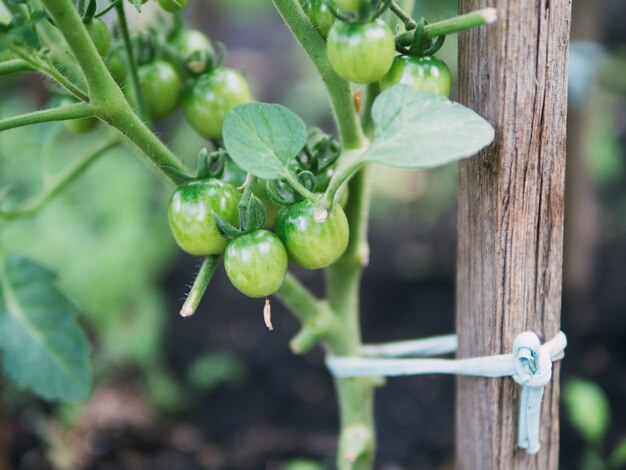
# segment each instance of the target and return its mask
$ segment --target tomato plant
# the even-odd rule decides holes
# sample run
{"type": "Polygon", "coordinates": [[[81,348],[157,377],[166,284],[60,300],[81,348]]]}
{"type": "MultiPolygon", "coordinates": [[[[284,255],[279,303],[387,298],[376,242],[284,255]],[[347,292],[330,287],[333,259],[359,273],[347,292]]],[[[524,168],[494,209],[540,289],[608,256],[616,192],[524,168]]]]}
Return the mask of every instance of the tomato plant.
{"type": "MultiPolygon", "coordinates": [[[[283,302],[303,325],[291,345],[293,352],[305,353],[320,342],[329,356],[360,356],[362,349],[358,304],[360,274],[368,262],[367,235],[370,193],[367,169],[377,164],[406,170],[435,168],[473,155],[493,141],[494,129],[474,112],[435,93],[418,93],[415,89],[448,95],[451,77],[446,65],[432,57],[396,57],[396,51],[430,53],[438,38],[493,21],[493,12],[481,11],[434,23],[415,22],[399,2],[359,0],[274,0],[274,5],[315,67],[328,93],[335,129],[330,135],[306,124],[297,114],[282,105],[255,102],[243,73],[221,65],[224,54],[220,43],[184,25],[185,0],[157,0],[162,10],[152,25],[133,32],[123,2],[114,2],[98,11],[96,0],[25,0],[27,9],[19,2],[6,3],[14,16],[0,27],[0,75],[37,71],[69,97],[61,105],[0,120],[0,130],[62,120],[67,127],[84,131],[91,123],[102,122],[87,150],[33,200],[11,207],[12,201],[0,206],[0,220],[13,223],[44,208],[47,202],[77,179],[91,163],[116,146],[127,145],[175,187],[167,209],[161,209],[181,250],[204,259],[180,313],[185,317],[194,314],[218,264],[223,261],[227,276],[237,289],[251,298],[271,297],[283,302]],[[186,164],[189,149],[182,151],[160,139],[176,140],[165,126],[179,117],[175,115],[155,129],[152,121],[172,114],[180,103],[185,121],[205,140],[194,170],[186,164]],[[305,269],[326,269],[327,290],[322,298],[315,297],[303,282],[288,271],[288,257],[305,269]],[[396,34],[386,20],[392,14],[407,27],[396,34]],[[358,89],[364,98],[356,101],[351,82],[369,85],[358,89]],[[111,12],[113,37],[101,19],[111,12]],[[202,62],[200,69],[189,66],[196,61],[202,62]]],[[[88,340],[76,321],[77,309],[58,289],[50,272],[26,258],[0,253],[0,330],[16,333],[0,337],[2,366],[16,382],[49,399],[70,401],[87,398],[91,382],[88,340]],[[43,300],[28,297],[34,292],[41,292],[43,300]],[[50,316],[44,325],[41,311],[50,316]]],[[[337,468],[371,468],[374,454],[373,382],[370,378],[336,379],[342,425],[337,468]]],[[[110,185],[111,193],[126,182],[123,172],[110,185]]],[[[267,324],[271,311],[269,298],[262,308],[267,324]]],[[[81,194],[92,213],[90,194],[81,194]]],[[[134,0],[130,2],[140,13],[142,1],[134,0]]],[[[278,70],[275,79],[282,86],[285,79],[278,70]]],[[[149,238],[154,227],[142,227],[149,238]]],[[[127,227],[118,227],[122,237],[127,227]]]]}

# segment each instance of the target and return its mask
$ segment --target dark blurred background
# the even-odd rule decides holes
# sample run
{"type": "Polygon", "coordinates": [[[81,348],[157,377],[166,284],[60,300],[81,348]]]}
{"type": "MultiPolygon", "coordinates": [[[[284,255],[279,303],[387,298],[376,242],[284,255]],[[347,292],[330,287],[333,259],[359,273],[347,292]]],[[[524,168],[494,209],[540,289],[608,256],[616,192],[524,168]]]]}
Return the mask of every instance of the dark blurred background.
{"type": "MultiPolygon", "coordinates": [[[[195,317],[184,320],[176,314],[198,267],[198,259],[183,255],[170,237],[165,215],[169,188],[127,150],[115,150],[96,163],[38,216],[8,224],[1,231],[4,250],[22,252],[58,270],[60,285],[81,308],[83,324],[93,343],[92,364],[97,381],[90,401],[79,405],[47,404],[2,380],[0,454],[16,468],[173,469],[271,469],[310,470],[332,468],[338,422],[333,387],[320,348],[302,357],[292,355],[287,345],[299,326],[277,301],[273,302],[273,333],[263,326],[262,302],[242,297],[219,269],[195,317]]],[[[620,469],[626,461],[626,65],[626,3],[619,0],[575,0],[572,36],[563,320],[569,343],[562,369],[563,390],[561,467],[565,469],[620,469]]],[[[456,167],[452,166],[429,172],[405,172],[379,167],[375,173],[370,265],[363,278],[363,332],[367,342],[391,341],[453,332],[454,322],[454,282],[456,239],[456,167]]],[[[186,10],[189,24],[228,46],[227,64],[244,71],[258,100],[283,103],[298,112],[309,124],[331,129],[330,114],[321,82],[268,0],[194,0],[186,10]]],[[[378,452],[376,469],[448,469],[454,465],[454,378],[427,376],[393,379],[377,394],[378,452]]],[[[11,186],[10,198],[17,201],[37,192],[43,178],[68,164],[95,134],[69,138],[59,124],[21,128],[0,134],[0,187],[11,186]]],[[[46,105],[50,94],[36,76],[0,80],[0,116],[8,116],[46,105]]],[[[159,135],[191,165],[203,143],[178,115],[158,124],[159,135]]],[[[435,21],[456,14],[456,1],[417,1],[415,14],[435,21]]],[[[439,55],[456,71],[456,40],[450,37],[439,55]]],[[[315,291],[322,292],[320,273],[296,271],[315,291]]],[[[144,28],[157,8],[150,1],[134,26],[144,28]]]]}

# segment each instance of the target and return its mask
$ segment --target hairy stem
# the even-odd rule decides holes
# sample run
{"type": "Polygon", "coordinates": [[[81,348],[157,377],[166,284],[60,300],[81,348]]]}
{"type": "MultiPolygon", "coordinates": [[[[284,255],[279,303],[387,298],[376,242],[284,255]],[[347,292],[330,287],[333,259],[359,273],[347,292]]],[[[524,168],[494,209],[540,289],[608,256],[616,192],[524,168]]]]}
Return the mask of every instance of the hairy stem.
{"type": "Polygon", "coordinates": [[[34,124],[46,122],[67,120],[94,116],[94,108],[86,103],[76,103],[74,104],[37,111],[0,120],[0,131],[24,126],[34,124]]]}
{"type": "Polygon", "coordinates": [[[310,58],[320,74],[328,92],[335,119],[342,142],[343,147],[348,149],[357,148],[362,145],[363,136],[353,101],[350,83],[338,76],[332,68],[327,58],[326,44],[307,17],[298,1],[292,0],[272,0],[275,6],[294,35],[310,58]]]}
{"type": "Polygon", "coordinates": [[[417,24],[415,20],[409,14],[405,12],[402,6],[397,2],[392,0],[389,7],[390,9],[404,25],[406,30],[410,30],[415,28],[417,24]]]}
{"type": "Polygon", "coordinates": [[[15,59],[11,60],[0,62],[0,76],[23,72],[32,71],[33,67],[28,63],[22,59],[15,59]]]}
{"type": "Polygon", "coordinates": [[[123,2],[118,2],[115,7],[126,55],[134,94],[137,100],[138,110],[138,114],[145,122],[149,122],[143,91],[140,83],[137,64],[126,18],[123,2]]]}
{"type": "Polygon", "coordinates": [[[88,101],[89,99],[88,95],[78,86],[71,81],[52,64],[48,61],[18,47],[13,46],[8,49],[23,60],[30,69],[40,71],[55,81],[78,99],[84,101],[88,101]]]}
{"type": "Polygon", "coordinates": [[[207,256],[204,260],[194,282],[185,302],[179,314],[184,317],[188,317],[194,314],[205,292],[207,287],[210,282],[217,267],[219,259],[219,256],[207,256]]]}
{"type": "Polygon", "coordinates": [[[0,211],[0,219],[4,219],[9,220],[33,215],[41,209],[51,200],[88,168],[92,163],[109,150],[120,143],[119,139],[111,139],[110,137],[95,146],[82,158],[68,168],[58,177],[40,194],[31,199],[18,209],[7,211],[0,211]]]}
{"type": "MultiPolygon", "coordinates": [[[[335,317],[334,327],[326,334],[326,344],[330,354],[339,355],[360,355],[361,339],[359,315],[359,295],[361,272],[367,261],[366,236],[369,205],[366,170],[360,170],[350,181],[350,196],[346,210],[351,230],[348,248],[338,262],[328,268],[326,274],[329,305],[335,317]]],[[[328,91],[333,111],[345,153],[342,157],[345,165],[350,165],[350,157],[365,150],[367,144],[353,100],[350,84],[335,73],[328,60],[325,43],[306,16],[297,0],[273,0],[275,6],[320,73],[328,91]]],[[[374,383],[370,378],[335,379],[341,416],[341,426],[337,464],[339,470],[356,469],[370,469],[373,464],[375,437],[373,413],[374,383]]],[[[287,303],[287,307],[294,308],[298,306],[287,303]]]]}
{"type": "MultiPolygon", "coordinates": [[[[330,353],[339,356],[358,356],[361,350],[360,313],[359,303],[361,274],[368,261],[367,229],[369,209],[369,195],[367,169],[363,167],[350,182],[350,195],[346,211],[351,230],[348,248],[339,260],[326,271],[327,290],[331,307],[338,317],[338,327],[331,333],[328,343],[330,353]]],[[[335,384],[338,394],[341,417],[341,430],[337,466],[341,470],[372,469],[375,450],[375,428],[373,414],[375,381],[367,377],[363,378],[335,378],[335,384]]]]}

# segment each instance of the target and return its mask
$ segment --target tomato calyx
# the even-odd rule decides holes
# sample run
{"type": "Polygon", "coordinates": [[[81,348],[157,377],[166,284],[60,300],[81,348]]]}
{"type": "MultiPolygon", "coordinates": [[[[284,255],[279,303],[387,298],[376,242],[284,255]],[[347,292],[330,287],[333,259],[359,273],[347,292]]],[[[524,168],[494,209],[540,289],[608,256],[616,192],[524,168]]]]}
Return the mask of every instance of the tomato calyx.
{"type": "Polygon", "coordinates": [[[336,139],[317,128],[313,128],[308,133],[307,142],[300,153],[296,156],[296,160],[301,169],[307,170],[317,176],[321,172],[335,163],[340,154],[340,146],[336,139]]]}
{"type": "Polygon", "coordinates": [[[83,23],[86,25],[90,23],[92,21],[96,14],[97,6],[97,1],[95,0],[90,0],[86,7],[84,11],[78,12],[83,15],[82,16],[83,23]]]}
{"type": "Polygon", "coordinates": [[[206,148],[202,148],[198,155],[195,179],[218,178],[222,178],[225,170],[226,162],[228,155],[226,151],[222,149],[209,153],[206,148]]]}
{"type": "Polygon", "coordinates": [[[220,235],[228,240],[233,240],[240,237],[261,230],[265,223],[265,206],[261,201],[252,191],[256,178],[252,176],[246,179],[244,192],[238,206],[239,208],[239,227],[234,226],[222,218],[215,211],[211,212],[214,219],[220,235]]]}
{"type": "Polygon", "coordinates": [[[422,17],[416,24],[415,31],[411,43],[409,47],[404,47],[398,44],[397,44],[396,49],[403,54],[421,57],[422,56],[429,56],[433,55],[440,50],[444,43],[446,35],[438,36],[435,41],[426,37],[425,28],[428,22],[422,17]]]}
{"type": "MultiPolygon", "coordinates": [[[[339,144],[334,137],[325,133],[318,128],[313,128],[308,132],[307,141],[303,148],[290,164],[292,170],[296,177],[298,183],[311,193],[320,193],[326,190],[333,172],[333,168],[340,154],[341,149],[339,144]]],[[[270,199],[278,205],[289,206],[306,198],[285,179],[267,180],[266,190],[270,199]]]]}

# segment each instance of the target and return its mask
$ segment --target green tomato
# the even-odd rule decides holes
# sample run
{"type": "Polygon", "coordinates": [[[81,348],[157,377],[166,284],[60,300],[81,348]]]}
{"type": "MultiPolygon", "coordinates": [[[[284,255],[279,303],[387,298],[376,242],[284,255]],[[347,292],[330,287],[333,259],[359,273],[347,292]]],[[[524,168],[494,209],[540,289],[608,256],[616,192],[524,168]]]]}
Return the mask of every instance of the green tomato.
{"type": "Polygon", "coordinates": [[[166,11],[171,13],[175,13],[180,11],[187,5],[187,0],[158,0],[159,5],[166,11]]]}
{"type": "Polygon", "coordinates": [[[283,283],[288,268],[288,258],[285,248],[280,240],[274,233],[264,230],[260,230],[241,236],[229,243],[224,256],[224,263],[226,272],[232,284],[245,295],[255,298],[266,297],[277,291],[283,283]]]}
{"type": "Polygon", "coordinates": [[[276,218],[276,232],[285,245],[290,258],[303,267],[309,269],[319,269],[330,265],[342,255],[348,245],[349,229],[348,222],[344,212],[340,206],[336,206],[325,221],[321,222],[316,221],[314,214],[316,209],[311,202],[305,200],[280,210],[276,218]]]}
{"type": "Polygon", "coordinates": [[[184,115],[191,126],[203,137],[210,140],[217,140],[221,138],[224,119],[227,112],[235,106],[253,101],[252,95],[245,79],[240,73],[228,68],[221,67],[202,75],[189,85],[184,92],[182,104],[184,115]]]}
{"type": "MultiPolygon", "coordinates": [[[[151,118],[156,119],[162,118],[170,114],[176,109],[181,89],[181,81],[174,67],[169,63],[163,60],[157,60],[144,64],[138,67],[138,72],[141,89],[142,89],[147,110],[151,118]]],[[[130,103],[135,106],[137,102],[132,84],[129,76],[126,81],[125,89],[130,103]]]]}
{"type": "Polygon", "coordinates": [[[391,68],[381,81],[381,86],[383,90],[397,84],[405,84],[417,90],[426,92],[437,93],[446,96],[450,95],[451,85],[451,74],[447,65],[442,61],[432,56],[417,57],[405,55],[401,55],[396,57],[391,68]]]}
{"type": "Polygon", "coordinates": [[[114,80],[119,84],[123,84],[128,74],[128,69],[127,64],[120,52],[114,51],[108,55],[105,60],[105,65],[106,65],[114,80]]]}
{"type": "Polygon", "coordinates": [[[173,194],[169,206],[168,216],[171,231],[178,245],[185,251],[193,255],[201,256],[221,254],[228,244],[227,240],[220,235],[212,214],[213,211],[226,221],[233,225],[239,225],[239,215],[238,206],[241,196],[237,189],[216,179],[209,179],[187,183],[179,186],[173,194]]]}
{"type": "Polygon", "coordinates": [[[395,54],[395,41],[393,33],[389,27],[383,20],[377,20],[365,23],[347,23],[339,20],[332,26],[328,35],[328,56],[333,69],[343,78],[359,84],[369,84],[379,80],[390,70],[395,54]]]}
{"type": "Polygon", "coordinates": [[[311,22],[322,37],[326,40],[330,29],[336,18],[331,12],[326,3],[325,0],[304,0],[302,4],[303,9],[311,22]]]}
{"type": "MultiPolygon", "coordinates": [[[[80,118],[68,120],[63,121],[65,128],[73,132],[80,133],[84,133],[89,131],[93,129],[97,126],[99,120],[94,117],[86,117],[84,118],[80,118]]],[[[59,102],[59,106],[65,106],[76,103],[79,101],[68,96],[62,98],[59,102]]]]}
{"type": "Polygon", "coordinates": [[[337,7],[343,10],[354,13],[358,13],[360,9],[361,5],[361,0],[334,0],[337,7]]]}
{"type": "Polygon", "coordinates": [[[111,38],[109,30],[106,24],[101,20],[97,18],[93,18],[90,22],[85,25],[88,33],[101,57],[105,57],[109,51],[111,43],[111,38]]]}
{"type": "Polygon", "coordinates": [[[209,38],[201,31],[193,29],[185,28],[181,29],[168,41],[171,46],[187,59],[196,52],[206,52],[212,59],[215,55],[215,50],[209,38]]]}

